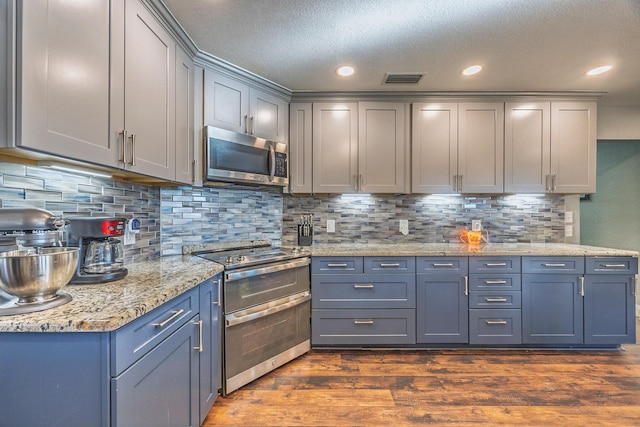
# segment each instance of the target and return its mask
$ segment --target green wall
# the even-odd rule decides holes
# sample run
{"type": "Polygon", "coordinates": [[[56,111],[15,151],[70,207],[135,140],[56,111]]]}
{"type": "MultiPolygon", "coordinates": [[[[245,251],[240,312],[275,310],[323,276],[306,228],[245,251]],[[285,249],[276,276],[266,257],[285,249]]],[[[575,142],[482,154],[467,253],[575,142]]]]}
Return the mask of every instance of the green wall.
{"type": "Polygon", "coordinates": [[[596,193],[592,194],[590,201],[582,201],[580,210],[581,220],[581,244],[631,250],[640,251],[640,141],[599,141],[597,148],[597,188],[596,193]]]}

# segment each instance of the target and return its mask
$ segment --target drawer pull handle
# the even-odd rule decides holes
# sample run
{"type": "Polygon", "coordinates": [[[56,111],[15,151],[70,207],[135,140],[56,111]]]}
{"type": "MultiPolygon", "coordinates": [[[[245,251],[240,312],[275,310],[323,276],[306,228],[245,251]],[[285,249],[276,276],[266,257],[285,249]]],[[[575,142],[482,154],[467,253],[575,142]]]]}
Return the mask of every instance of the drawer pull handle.
{"type": "Polygon", "coordinates": [[[507,325],[508,322],[505,320],[497,320],[493,321],[489,320],[487,320],[485,321],[487,325],[507,325]]]}
{"type": "Polygon", "coordinates": [[[372,284],[354,284],[354,288],[357,289],[373,289],[374,287],[374,285],[372,284]]]}
{"type": "Polygon", "coordinates": [[[201,320],[197,322],[197,324],[199,328],[199,342],[198,346],[192,348],[195,350],[198,350],[198,352],[203,352],[203,321],[201,320]]]}
{"type": "Polygon", "coordinates": [[[625,268],[627,267],[626,264],[604,264],[604,267],[607,268],[625,268]]]}
{"type": "Polygon", "coordinates": [[[502,297],[500,298],[485,298],[485,301],[489,303],[506,302],[507,302],[507,298],[502,297]]]}
{"type": "Polygon", "coordinates": [[[180,310],[171,312],[174,313],[167,319],[160,323],[157,323],[153,325],[159,328],[162,328],[167,324],[178,317],[183,313],[184,313],[184,309],[180,309],[180,310]]]}
{"type": "Polygon", "coordinates": [[[354,320],[354,325],[373,325],[374,323],[374,321],[372,320],[354,320]]]}
{"type": "Polygon", "coordinates": [[[381,263],[380,266],[381,267],[383,268],[388,267],[400,267],[400,264],[398,263],[381,263]]]}
{"type": "Polygon", "coordinates": [[[339,263],[341,264],[335,263],[329,263],[328,262],[327,267],[333,268],[331,267],[347,267],[347,263],[339,263]]]}
{"type": "Polygon", "coordinates": [[[486,266],[489,267],[506,267],[507,265],[506,261],[501,263],[486,263],[486,266]]]}
{"type": "Polygon", "coordinates": [[[635,276],[631,278],[632,282],[632,284],[631,295],[634,296],[636,295],[636,280],[635,276]]]}
{"type": "Polygon", "coordinates": [[[454,266],[453,263],[434,263],[433,266],[436,267],[452,267],[454,266]]]}
{"type": "Polygon", "coordinates": [[[507,284],[507,281],[505,280],[487,280],[486,279],[485,284],[490,285],[502,285],[507,284]]]}
{"type": "Polygon", "coordinates": [[[542,266],[547,267],[566,267],[566,264],[564,263],[543,263],[542,266]]]}

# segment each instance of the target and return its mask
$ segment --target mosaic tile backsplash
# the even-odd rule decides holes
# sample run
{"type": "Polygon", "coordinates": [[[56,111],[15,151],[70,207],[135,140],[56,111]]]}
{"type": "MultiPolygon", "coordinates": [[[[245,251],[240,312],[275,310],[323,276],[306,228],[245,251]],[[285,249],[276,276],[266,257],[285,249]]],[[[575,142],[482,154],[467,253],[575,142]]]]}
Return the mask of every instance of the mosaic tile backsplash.
{"type": "Polygon", "coordinates": [[[489,242],[511,242],[564,243],[564,220],[565,204],[563,196],[518,196],[512,195],[463,197],[438,195],[420,196],[399,195],[393,196],[365,195],[349,195],[304,197],[285,195],[282,243],[294,245],[297,241],[297,224],[301,215],[313,213],[314,234],[313,241],[319,243],[381,243],[385,242],[402,243],[422,242],[426,243],[455,242],[458,238],[457,232],[464,228],[471,229],[471,220],[480,219],[489,237],[489,242]],[[402,218],[409,221],[409,233],[406,237],[399,232],[399,222],[402,218]],[[329,218],[335,220],[335,233],[326,233],[326,222],[329,218]]]}

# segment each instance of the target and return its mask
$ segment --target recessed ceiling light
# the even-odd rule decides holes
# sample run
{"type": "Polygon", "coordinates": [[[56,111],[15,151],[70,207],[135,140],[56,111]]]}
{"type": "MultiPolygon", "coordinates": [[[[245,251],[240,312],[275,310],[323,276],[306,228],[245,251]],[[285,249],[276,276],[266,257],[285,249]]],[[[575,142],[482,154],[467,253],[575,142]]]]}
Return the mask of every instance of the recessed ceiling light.
{"type": "Polygon", "coordinates": [[[478,65],[474,65],[464,69],[462,72],[463,75],[468,76],[476,74],[482,70],[482,66],[478,65]]]}
{"type": "Polygon", "coordinates": [[[607,72],[612,69],[612,66],[608,65],[606,65],[604,66],[598,67],[591,70],[586,73],[588,76],[592,76],[602,74],[607,72]]]}
{"type": "Polygon", "coordinates": [[[337,67],[336,73],[341,76],[346,77],[353,75],[355,72],[355,68],[351,66],[345,65],[347,66],[342,66],[338,68],[337,67]]]}

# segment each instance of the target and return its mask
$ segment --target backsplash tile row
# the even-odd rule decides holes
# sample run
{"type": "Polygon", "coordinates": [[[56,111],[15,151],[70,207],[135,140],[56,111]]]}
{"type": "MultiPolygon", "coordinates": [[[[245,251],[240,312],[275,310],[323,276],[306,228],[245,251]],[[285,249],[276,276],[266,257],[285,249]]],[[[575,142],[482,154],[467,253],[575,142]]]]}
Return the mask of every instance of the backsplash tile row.
{"type": "Polygon", "coordinates": [[[314,217],[314,243],[374,243],[391,242],[396,243],[425,242],[429,243],[457,241],[457,231],[463,228],[471,228],[471,220],[480,219],[489,236],[489,242],[535,242],[558,243],[564,242],[564,222],[565,202],[563,196],[534,196],[512,195],[486,196],[456,196],[434,195],[423,196],[403,195],[388,196],[370,195],[331,195],[307,197],[284,195],[282,243],[286,245],[295,245],[297,238],[296,228],[300,215],[312,213],[314,217]],[[409,233],[406,237],[399,232],[399,219],[409,220],[409,233]],[[326,233],[326,222],[329,218],[335,220],[336,233],[326,233]]]}

